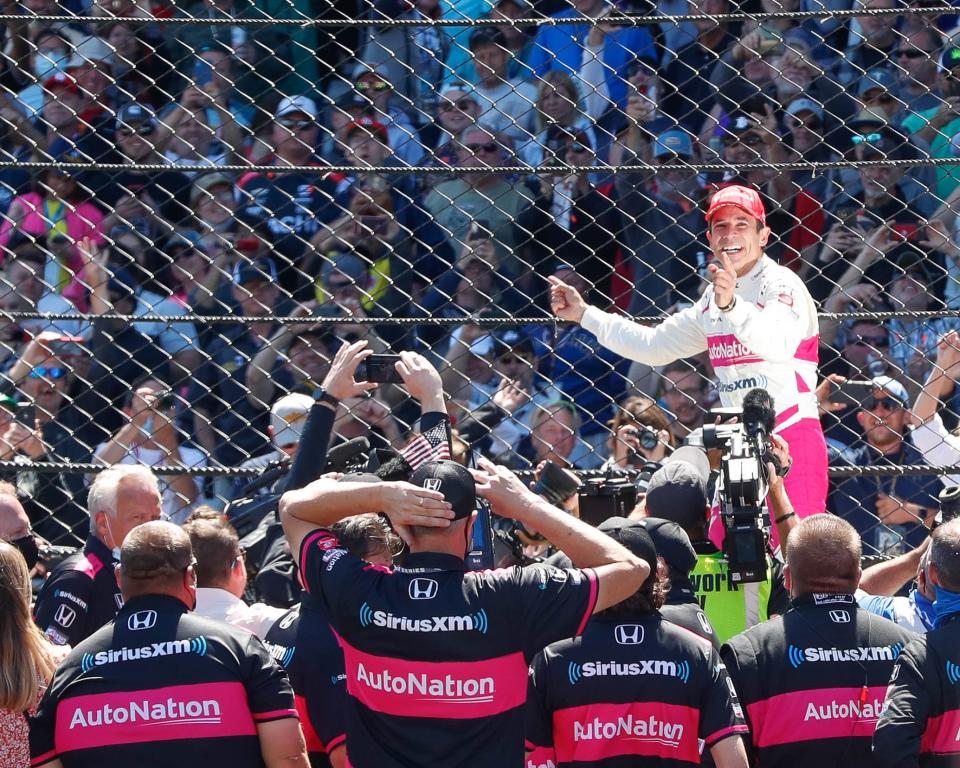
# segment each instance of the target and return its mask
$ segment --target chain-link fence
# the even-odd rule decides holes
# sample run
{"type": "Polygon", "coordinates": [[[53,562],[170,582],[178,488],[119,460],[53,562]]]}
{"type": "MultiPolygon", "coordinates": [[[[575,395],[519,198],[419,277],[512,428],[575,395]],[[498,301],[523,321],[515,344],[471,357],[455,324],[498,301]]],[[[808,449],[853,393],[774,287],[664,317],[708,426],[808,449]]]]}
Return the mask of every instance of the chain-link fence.
{"type": "MultiPolygon", "coordinates": [[[[960,352],[939,340],[960,326],[960,175],[960,47],[953,47],[954,10],[925,3],[695,0],[687,2],[362,0],[202,0],[194,4],[144,0],[27,0],[0,3],[0,183],[1,313],[0,473],[15,481],[37,531],[54,543],[74,543],[86,536],[85,486],[100,466],[141,461],[164,473],[164,514],[178,521],[199,503],[224,504],[249,480],[290,453],[307,405],[288,394],[313,392],[341,342],[364,338],[377,353],[416,349],[440,370],[456,429],[473,450],[523,469],[547,459],[579,469],[636,466],[660,458],[702,424],[721,397],[708,354],[656,367],[632,363],[605,349],[584,329],[551,319],[547,277],[559,277],[601,308],[657,321],[700,301],[712,256],[702,216],[712,191],[734,181],[760,189],[772,234],[765,253],[801,276],[819,309],[819,375],[845,377],[819,387],[834,476],[827,508],[856,524],[869,550],[890,554],[919,541],[933,517],[943,472],[924,468],[960,465],[953,380],[960,352]],[[924,426],[910,431],[909,406],[924,426]]],[[[403,447],[420,413],[401,386],[385,383],[372,397],[342,402],[335,429],[338,441],[365,434],[383,446],[403,447]]],[[[765,386],[764,376],[747,376],[737,387],[765,386]]]]}

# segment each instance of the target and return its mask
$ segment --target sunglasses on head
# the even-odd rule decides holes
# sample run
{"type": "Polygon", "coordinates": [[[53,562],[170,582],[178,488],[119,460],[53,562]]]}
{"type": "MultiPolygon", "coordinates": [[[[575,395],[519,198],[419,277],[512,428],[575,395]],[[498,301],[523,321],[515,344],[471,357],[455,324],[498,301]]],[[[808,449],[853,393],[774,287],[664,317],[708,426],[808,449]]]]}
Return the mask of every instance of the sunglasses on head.
{"type": "Polygon", "coordinates": [[[864,401],[864,408],[871,411],[876,410],[877,408],[882,406],[886,411],[893,411],[902,407],[901,402],[891,397],[883,397],[881,398],[871,397],[864,401]]]}
{"type": "Polygon", "coordinates": [[[740,144],[748,146],[757,146],[763,142],[763,138],[756,134],[748,134],[741,136],[724,136],[723,143],[725,147],[731,147],[740,144]]]}
{"type": "Polygon", "coordinates": [[[289,129],[304,130],[314,127],[315,123],[311,120],[280,120],[279,123],[281,126],[289,129]]]}
{"type": "Polygon", "coordinates": [[[482,144],[469,144],[465,145],[467,149],[474,153],[482,151],[488,153],[492,153],[497,151],[501,148],[498,143],[493,141],[482,144]]]}
{"type": "Polygon", "coordinates": [[[59,367],[48,367],[41,366],[32,368],[28,375],[33,379],[48,378],[56,380],[65,377],[67,373],[66,369],[59,367]]]}
{"type": "Polygon", "coordinates": [[[362,92],[370,90],[381,92],[390,88],[389,84],[381,80],[378,80],[374,82],[363,81],[356,83],[356,89],[362,92]]]}

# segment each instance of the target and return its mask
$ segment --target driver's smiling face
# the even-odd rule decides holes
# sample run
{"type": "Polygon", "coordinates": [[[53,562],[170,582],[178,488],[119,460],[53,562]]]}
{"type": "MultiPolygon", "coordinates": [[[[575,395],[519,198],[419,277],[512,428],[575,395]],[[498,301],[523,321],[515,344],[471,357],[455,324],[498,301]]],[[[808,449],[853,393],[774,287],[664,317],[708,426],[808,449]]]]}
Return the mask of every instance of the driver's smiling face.
{"type": "Polygon", "coordinates": [[[750,271],[763,255],[763,250],[769,238],[770,231],[768,227],[760,226],[758,220],[736,205],[727,205],[716,211],[708,227],[707,236],[715,261],[720,263],[723,255],[730,259],[738,275],[743,275],[750,271]]]}

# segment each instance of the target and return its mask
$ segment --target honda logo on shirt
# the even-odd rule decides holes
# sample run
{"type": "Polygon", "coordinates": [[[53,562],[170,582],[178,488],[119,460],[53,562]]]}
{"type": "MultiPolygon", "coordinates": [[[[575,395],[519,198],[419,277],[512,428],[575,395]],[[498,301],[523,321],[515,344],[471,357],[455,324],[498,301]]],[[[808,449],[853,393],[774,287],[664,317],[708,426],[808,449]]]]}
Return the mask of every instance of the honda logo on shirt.
{"type": "Polygon", "coordinates": [[[156,623],[157,615],[155,610],[146,610],[144,611],[139,611],[131,615],[128,619],[128,629],[135,631],[143,630],[152,628],[156,623]]]}
{"type": "Polygon", "coordinates": [[[850,623],[851,617],[848,611],[839,609],[829,610],[829,616],[832,622],[842,624],[850,623]]]}
{"type": "Polygon", "coordinates": [[[410,583],[408,589],[409,597],[414,600],[427,600],[436,597],[438,589],[438,582],[432,579],[422,578],[415,578],[410,583]]]}
{"type": "Polygon", "coordinates": [[[75,611],[66,605],[61,604],[57,609],[54,618],[56,623],[65,628],[69,628],[73,623],[75,621],[76,615],[75,611]]]}
{"type": "Polygon", "coordinates": [[[617,643],[623,645],[634,645],[642,643],[644,638],[644,628],[640,625],[618,625],[615,629],[615,638],[617,643]]]}

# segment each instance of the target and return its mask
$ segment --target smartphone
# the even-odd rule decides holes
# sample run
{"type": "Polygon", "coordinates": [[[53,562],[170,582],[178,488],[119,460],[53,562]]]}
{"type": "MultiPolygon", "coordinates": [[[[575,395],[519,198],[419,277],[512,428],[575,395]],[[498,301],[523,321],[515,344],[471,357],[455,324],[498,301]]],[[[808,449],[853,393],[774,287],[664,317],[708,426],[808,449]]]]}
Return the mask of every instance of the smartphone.
{"type": "Polygon", "coordinates": [[[835,402],[841,403],[858,408],[872,396],[876,388],[872,382],[867,380],[849,380],[840,384],[833,382],[831,386],[831,394],[830,399],[835,402]]]}
{"type": "Polygon", "coordinates": [[[28,428],[31,432],[35,429],[36,413],[35,403],[30,403],[22,403],[18,404],[15,417],[16,421],[28,428]]]}
{"type": "Polygon", "coordinates": [[[167,411],[174,407],[175,403],[175,397],[173,392],[166,390],[167,391],[156,392],[155,409],[161,411],[167,411]]]}
{"type": "Polygon", "coordinates": [[[358,372],[358,379],[378,383],[402,383],[402,378],[395,368],[395,364],[400,360],[400,356],[396,354],[373,354],[363,361],[358,372]]]}
{"type": "Polygon", "coordinates": [[[213,68],[211,63],[205,59],[201,58],[195,62],[193,76],[194,83],[197,87],[202,88],[212,82],[213,76],[213,68]]]}

